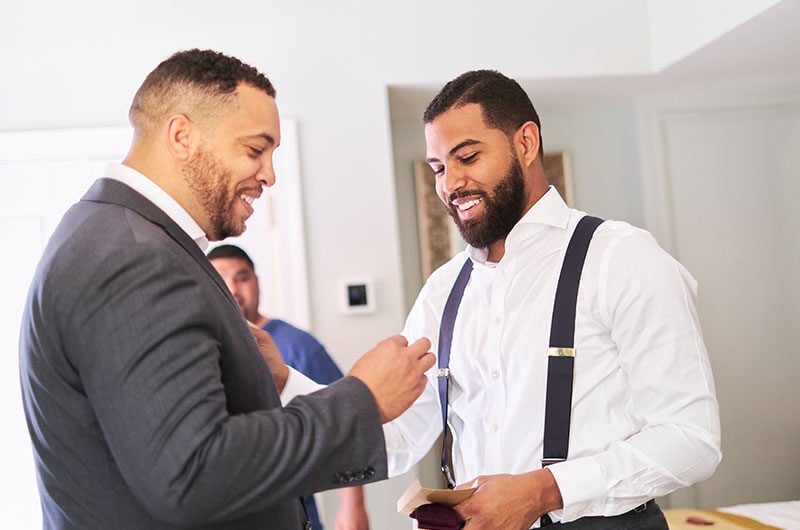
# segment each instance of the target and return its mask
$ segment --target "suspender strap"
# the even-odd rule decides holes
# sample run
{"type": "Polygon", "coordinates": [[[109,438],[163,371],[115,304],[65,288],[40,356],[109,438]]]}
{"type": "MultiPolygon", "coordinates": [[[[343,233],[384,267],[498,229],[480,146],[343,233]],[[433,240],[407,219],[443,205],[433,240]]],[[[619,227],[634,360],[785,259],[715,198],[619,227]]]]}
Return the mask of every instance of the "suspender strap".
{"type": "Polygon", "coordinates": [[[447,411],[449,395],[449,360],[455,320],[462,297],[472,271],[472,262],[468,257],[461,269],[454,285],[447,300],[440,326],[437,376],[443,429],[442,440],[442,453],[441,468],[447,483],[448,488],[453,489],[455,484],[452,472],[452,464],[450,456],[450,446],[448,439],[447,411]]]}
{"type": "Polygon", "coordinates": [[[542,466],[566,460],[568,454],[574,367],[574,336],[577,296],[582,271],[590,241],[596,229],[603,221],[595,217],[584,216],[578,223],[566,251],[556,291],[551,327],[546,396],[542,466]]]}

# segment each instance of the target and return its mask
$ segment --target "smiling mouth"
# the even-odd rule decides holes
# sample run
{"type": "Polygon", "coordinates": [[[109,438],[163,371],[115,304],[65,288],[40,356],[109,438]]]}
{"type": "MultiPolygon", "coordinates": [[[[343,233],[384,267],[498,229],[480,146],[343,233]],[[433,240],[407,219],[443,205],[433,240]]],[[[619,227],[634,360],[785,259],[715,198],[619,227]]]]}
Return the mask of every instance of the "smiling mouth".
{"type": "Polygon", "coordinates": [[[470,209],[478,204],[484,199],[482,197],[463,202],[459,202],[458,200],[452,201],[453,206],[454,206],[460,211],[465,211],[470,209]]]}
{"type": "Polygon", "coordinates": [[[257,197],[247,195],[245,194],[240,194],[239,197],[249,205],[252,205],[256,198],[257,197]]]}

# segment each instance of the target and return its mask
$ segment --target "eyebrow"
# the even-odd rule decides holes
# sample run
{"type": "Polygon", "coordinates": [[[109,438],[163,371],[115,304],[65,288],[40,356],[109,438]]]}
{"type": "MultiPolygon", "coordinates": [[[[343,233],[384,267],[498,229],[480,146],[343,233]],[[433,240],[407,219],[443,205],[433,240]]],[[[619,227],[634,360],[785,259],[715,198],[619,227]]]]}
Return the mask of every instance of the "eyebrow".
{"type": "MultiPolygon", "coordinates": [[[[479,144],[482,143],[478,140],[472,139],[466,139],[458,144],[449,151],[448,157],[452,157],[460,150],[465,147],[479,144]]],[[[441,160],[431,157],[433,158],[427,158],[425,162],[430,163],[438,162],[441,160]]]]}
{"type": "Polygon", "coordinates": [[[270,135],[266,133],[260,133],[262,134],[251,135],[244,138],[248,139],[252,139],[259,138],[264,140],[270,145],[276,145],[275,139],[270,135]]]}

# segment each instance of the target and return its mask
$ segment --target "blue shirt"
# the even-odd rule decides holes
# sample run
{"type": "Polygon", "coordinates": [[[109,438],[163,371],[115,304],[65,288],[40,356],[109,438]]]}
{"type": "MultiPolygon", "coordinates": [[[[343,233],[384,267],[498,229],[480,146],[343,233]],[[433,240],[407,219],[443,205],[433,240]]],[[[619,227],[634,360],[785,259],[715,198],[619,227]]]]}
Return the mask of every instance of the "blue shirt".
{"type": "MultiPolygon", "coordinates": [[[[330,384],[344,375],[319,341],[310,334],[279,319],[272,319],[261,328],[268,332],[272,337],[287,365],[295,369],[319,384],[330,384]]],[[[305,498],[306,506],[313,530],[323,530],[313,495],[307,495],[305,498]]]]}

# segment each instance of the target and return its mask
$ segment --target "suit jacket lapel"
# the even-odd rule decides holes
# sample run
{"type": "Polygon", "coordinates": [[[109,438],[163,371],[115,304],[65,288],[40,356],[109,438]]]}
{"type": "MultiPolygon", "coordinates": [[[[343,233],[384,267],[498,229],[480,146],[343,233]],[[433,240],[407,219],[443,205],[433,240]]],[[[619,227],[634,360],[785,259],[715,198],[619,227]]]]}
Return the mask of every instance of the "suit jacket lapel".
{"type": "Polygon", "coordinates": [[[93,184],[81,200],[86,201],[114,204],[124,207],[136,212],[153,223],[163,228],[172,239],[188,252],[223,292],[231,303],[240,311],[239,305],[235,300],[224,282],[200,249],[196,242],[165,213],[149,200],[122,182],[107,178],[100,178],[93,184]]]}

